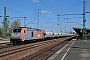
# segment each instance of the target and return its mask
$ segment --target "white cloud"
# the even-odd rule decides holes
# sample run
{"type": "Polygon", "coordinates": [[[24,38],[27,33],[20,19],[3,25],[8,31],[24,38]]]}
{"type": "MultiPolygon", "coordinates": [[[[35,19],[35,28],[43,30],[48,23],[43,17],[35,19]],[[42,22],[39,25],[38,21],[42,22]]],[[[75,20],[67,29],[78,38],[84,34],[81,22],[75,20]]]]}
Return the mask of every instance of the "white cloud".
{"type": "Polygon", "coordinates": [[[44,13],[48,15],[46,16],[51,16],[52,14],[52,12],[49,12],[45,10],[41,10],[41,13],[44,13]]]}
{"type": "Polygon", "coordinates": [[[42,9],[41,13],[49,13],[47,11],[43,10],[42,9]]]}
{"type": "Polygon", "coordinates": [[[39,0],[33,0],[33,2],[39,2],[39,0]]]}
{"type": "Polygon", "coordinates": [[[41,10],[41,13],[45,13],[52,14],[52,12],[49,12],[45,10],[41,10]]]}

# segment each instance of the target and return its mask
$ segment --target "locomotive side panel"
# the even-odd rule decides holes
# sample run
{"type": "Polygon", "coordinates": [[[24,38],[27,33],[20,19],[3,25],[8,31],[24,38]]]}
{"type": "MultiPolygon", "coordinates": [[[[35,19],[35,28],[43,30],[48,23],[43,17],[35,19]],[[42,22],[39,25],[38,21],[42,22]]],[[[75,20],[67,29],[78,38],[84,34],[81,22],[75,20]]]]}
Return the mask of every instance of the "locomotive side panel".
{"type": "Polygon", "coordinates": [[[25,30],[27,30],[27,28],[22,28],[20,35],[21,42],[22,41],[24,41],[24,36],[25,32],[24,34],[25,30]]]}
{"type": "Polygon", "coordinates": [[[23,36],[24,40],[31,40],[31,31],[27,30],[24,32],[24,38],[23,36]]]}
{"type": "Polygon", "coordinates": [[[44,35],[42,31],[38,30],[28,30],[26,31],[25,32],[23,36],[25,41],[26,40],[33,40],[40,39],[44,38],[44,35]]]}
{"type": "Polygon", "coordinates": [[[43,33],[40,29],[38,32],[38,39],[44,39],[45,35],[44,37],[44,31],[43,33]]]}

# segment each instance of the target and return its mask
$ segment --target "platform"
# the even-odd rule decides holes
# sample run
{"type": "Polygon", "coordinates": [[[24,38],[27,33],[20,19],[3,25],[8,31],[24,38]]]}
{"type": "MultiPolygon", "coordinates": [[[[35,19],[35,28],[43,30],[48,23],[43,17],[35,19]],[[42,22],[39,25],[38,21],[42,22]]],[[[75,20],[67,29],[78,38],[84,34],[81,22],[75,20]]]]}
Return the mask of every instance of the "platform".
{"type": "Polygon", "coordinates": [[[90,60],[90,40],[73,40],[70,42],[58,51],[49,58],[46,60],[90,60]]]}

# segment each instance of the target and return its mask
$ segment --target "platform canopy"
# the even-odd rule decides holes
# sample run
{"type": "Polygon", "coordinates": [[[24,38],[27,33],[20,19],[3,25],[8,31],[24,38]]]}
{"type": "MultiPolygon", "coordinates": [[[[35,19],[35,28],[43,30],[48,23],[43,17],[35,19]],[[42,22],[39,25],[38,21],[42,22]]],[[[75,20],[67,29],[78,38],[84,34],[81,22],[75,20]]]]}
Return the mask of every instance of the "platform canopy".
{"type": "MultiPolygon", "coordinates": [[[[76,27],[73,28],[78,35],[79,33],[79,36],[83,36],[83,28],[74,28],[76,27]]],[[[86,36],[90,36],[90,29],[88,28],[86,28],[86,36]]]]}

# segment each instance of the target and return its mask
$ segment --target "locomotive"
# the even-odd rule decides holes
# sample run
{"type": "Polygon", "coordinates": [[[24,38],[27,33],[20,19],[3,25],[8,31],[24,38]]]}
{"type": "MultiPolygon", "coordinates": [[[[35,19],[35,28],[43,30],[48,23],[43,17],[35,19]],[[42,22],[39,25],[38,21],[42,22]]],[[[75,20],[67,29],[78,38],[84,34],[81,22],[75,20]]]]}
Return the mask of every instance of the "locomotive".
{"type": "Polygon", "coordinates": [[[14,28],[12,31],[12,33],[10,38],[10,42],[14,43],[12,44],[19,43],[26,41],[37,40],[44,39],[44,36],[45,34],[43,30],[33,28],[29,27],[31,28],[27,27],[21,27],[17,28],[14,28]]]}

